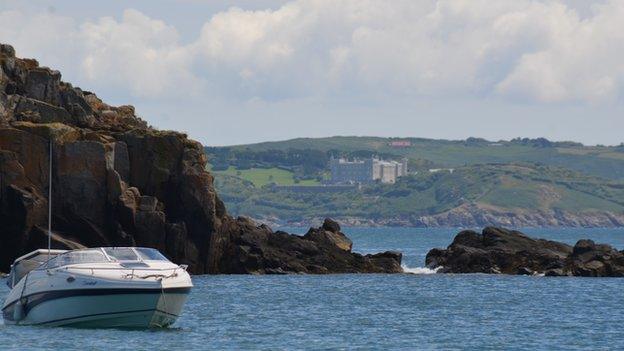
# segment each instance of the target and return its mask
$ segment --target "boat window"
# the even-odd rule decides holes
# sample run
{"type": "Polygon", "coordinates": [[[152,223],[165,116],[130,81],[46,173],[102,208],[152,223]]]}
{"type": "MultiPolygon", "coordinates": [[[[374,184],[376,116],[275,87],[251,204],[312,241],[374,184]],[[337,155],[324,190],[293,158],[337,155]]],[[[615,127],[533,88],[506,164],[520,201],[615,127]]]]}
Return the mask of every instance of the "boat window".
{"type": "Polygon", "coordinates": [[[157,250],[156,249],[146,248],[135,248],[136,251],[143,260],[167,261],[169,260],[157,250]]]}
{"type": "Polygon", "coordinates": [[[140,260],[132,248],[104,248],[104,250],[109,257],[114,260],[119,261],[135,261],[140,260]]]}
{"type": "Polygon", "coordinates": [[[96,249],[91,249],[87,250],[81,250],[71,251],[60,255],[50,260],[46,263],[44,268],[48,269],[58,267],[75,264],[88,263],[97,263],[108,262],[107,258],[100,250],[96,249]]]}
{"type": "Polygon", "coordinates": [[[56,257],[59,253],[52,253],[49,255],[46,253],[36,252],[31,254],[28,258],[21,259],[15,263],[12,267],[9,278],[7,281],[7,285],[11,288],[13,288],[13,285],[20,281],[23,277],[31,271],[37,269],[51,258],[56,257]]]}

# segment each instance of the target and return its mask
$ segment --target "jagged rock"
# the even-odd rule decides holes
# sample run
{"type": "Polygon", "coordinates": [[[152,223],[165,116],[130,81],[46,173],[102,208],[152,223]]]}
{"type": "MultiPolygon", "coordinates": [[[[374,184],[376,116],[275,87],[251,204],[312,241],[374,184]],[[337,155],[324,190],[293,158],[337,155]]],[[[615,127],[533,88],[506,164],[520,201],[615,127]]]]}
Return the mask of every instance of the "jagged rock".
{"type": "Polygon", "coordinates": [[[15,52],[14,48],[10,45],[6,44],[0,44],[0,54],[5,55],[9,57],[15,57],[15,52]]]}
{"type": "Polygon", "coordinates": [[[617,251],[609,245],[603,244],[596,244],[591,240],[579,240],[574,247],[569,259],[568,265],[572,275],[579,276],[589,276],[593,277],[606,276],[624,276],[624,252],[617,251]]]}
{"type": "MultiPolygon", "coordinates": [[[[313,235],[297,236],[280,231],[274,232],[268,227],[264,225],[259,226],[247,218],[239,217],[236,221],[226,224],[230,239],[226,245],[216,265],[222,269],[236,273],[269,274],[308,273],[322,274],[331,273],[395,273],[402,272],[400,253],[390,252],[365,256],[349,252],[335,243],[327,240],[323,235],[313,235]]],[[[319,228],[314,228],[310,231],[317,233],[331,233],[319,228]]]]}
{"type": "Polygon", "coordinates": [[[382,272],[387,273],[393,273],[402,272],[403,270],[401,266],[402,257],[402,253],[395,251],[387,251],[381,253],[365,255],[365,258],[371,261],[371,262],[377,271],[380,267],[382,272]]]}
{"type": "Polygon", "coordinates": [[[326,217],[323,224],[320,228],[310,228],[308,232],[305,234],[304,238],[310,240],[318,242],[323,242],[337,247],[343,250],[347,251],[351,251],[352,247],[352,241],[345,235],[340,231],[340,227],[338,223],[326,217]]]}
{"type": "Polygon", "coordinates": [[[60,104],[60,82],[61,76],[60,72],[51,70],[46,68],[41,68],[37,67],[29,70],[26,72],[24,91],[26,96],[30,98],[56,106],[60,104]]]}
{"type": "Polygon", "coordinates": [[[122,180],[127,183],[129,181],[130,165],[129,156],[127,146],[124,142],[114,142],[114,151],[113,165],[114,169],[119,175],[122,180]]]}
{"type": "Polygon", "coordinates": [[[339,233],[341,229],[339,224],[335,221],[329,218],[325,218],[322,227],[323,230],[335,233],[339,233]]]}
{"type": "Polygon", "coordinates": [[[436,249],[432,250],[427,254],[426,261],[427,266],[432,267],[442,266],[441,272],[466,273],[481,272],[479,273],[492,273],[499,272],[509,274],[516,274],[521,267],[534,271],[542,271],[546,269],[563,267],[565,258],[573,250],[567,245],[545,240],[535,240],[519,232],[491,227],[486,227],[481,234],[469,230],[460,232],[455,238],[453,242],[446,250],[436,249]]]}
{"type": "Polygon", "coordinates": [[[579,240],[574,247],[558,242],[531,238],[518,231],[512,231],[500,228],[486,227],[481,234],[469,230],[460,232],[447,249],[431,249],[426,257],[426,265],[431,268],[437,268],[440,273],[497,273],[526,275],[541,274],[548,276],[604,276],[619,277],[624,276],[624,252],[617,251],[609,245],[597,244],[590,240],[579,240]]]}
{"type": "Polygon", "coordinates": [[[47,221],[49,165],[53,164],[52,182],[53,186],[53,248],[73,248],[87,246],[121,246],[134,245],[156,247],[175,262],[187,264],[192,273],[268,273],[401,272],[401,255],[393,252],[364,256],[350,252],[352,243],[340,230],[340,225],[328,219],[321,228],[314,228],[304,237],[273,231],[267,227],[242,218],[232,219],[213,188],[213,177],[206,170],[207,160],[201,144],[191,140],[183,133],[155,130],[135,114],[133,106],[110,106],[93,94],[62,81],[60,72],[39,66],[37,60],[16,58],[12,46],[0,44],[0,271],[7,270],[14,258],[45,244],[47,221]],[[50,161],[50,140],[53,153],[50,161]]]}
{"type": "Polygon", "coordinates": [[[52,123],[56,122],[63,123],[71,123],[71,114],[66,110],[60,107],[55,106],[45,102],[39,101],[35,99],[13,95],[10,103],[14,105],[8,107],[13,109],[14,118],[17,120],[38,123],[52,123]]]}

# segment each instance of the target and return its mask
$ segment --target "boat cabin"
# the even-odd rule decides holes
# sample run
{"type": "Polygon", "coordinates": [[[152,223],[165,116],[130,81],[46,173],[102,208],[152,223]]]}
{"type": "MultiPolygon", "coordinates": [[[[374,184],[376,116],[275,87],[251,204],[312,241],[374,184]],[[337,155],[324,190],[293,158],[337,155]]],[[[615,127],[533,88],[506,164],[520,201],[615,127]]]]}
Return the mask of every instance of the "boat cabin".
{"type": "Polygon", "coordinates": [[[38,249],[20,257],[15,260],[11,267],[11,271],[7,280],[7,284],[11,289],[16,284],[27,274],[31,271],[40,267],[44,263],[48,261],[48,260],[61,254],[67,252],[67,250],[59,250],[53,249],[49,250],[45,249],[38,249]]]}
{"type": "Polygon", "coordinates": [[[150,267],[145,261],[170,261],[157,250],[151,248],[119,247],[104,247],[102,248],[92,248],[72,250],[55,250],[39,249],[16,259],[11,268],[11,272],[7,281],[7,285],[12,288],[27,274],[31,271],[37,269],[51,269],[71,265],[90,263],[103,263],[118,262],[122,267],[129,268],[133,268],[150,267]]]}

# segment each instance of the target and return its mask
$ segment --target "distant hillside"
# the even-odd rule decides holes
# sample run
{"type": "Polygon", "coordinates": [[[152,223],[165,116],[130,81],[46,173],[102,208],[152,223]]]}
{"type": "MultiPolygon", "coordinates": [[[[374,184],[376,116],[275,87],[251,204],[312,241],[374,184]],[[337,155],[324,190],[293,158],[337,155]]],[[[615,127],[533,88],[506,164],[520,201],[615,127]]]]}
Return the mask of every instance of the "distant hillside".
{"type": "MultiPolygon", "coordinates": [[[[374,224],[428,226],[478,226],[485,225],[530,226],[624,226],[624,181],[608,180],[557,167],[528,164],[485,164],[456,167],[453,172],[446,171],[434,172],[425,171],[403,178],[394,185],[373,184],[362,189],[331,193],[296,192],[264,186],[260,187],[238,176],[220,172],[216,173],[215,185],[231,212],[259,218],[295,223],[328,216],[338,218],[347,223],[369,225],[374,224]]],[[[455,145],[451,142],[428,141],[445,145],[448,149],[477,151],[490,148],[455,145]]],[[[517,145],[503,146],[511,150],[525,150],[515,155],[539,155],[538,151],[529,152],[533,147],[517,145]]],[[[560,152],[555,148],[538,148],[547,153],[560,152]]],[[[591,158],[585,154],[575,155],[591,163],[591,158]]],[[[596,159],[618,161],[613,158],[592,156],[596,159]]],[[[575,150],[588,150],[591,148],[571,147],[575,150]]],[[[605,152],[597,147],[595,152],[605,152]]]]}
{"type": "Polygon", "coordinates": [[[425,226],[461,226],[484,225],[530,226],[624,226],[624,146],[587,146],[572,142],[553,142],[542,138],[492,142],[475,138],[459,141],[410,138],[345,137],[306,138],[246,145],[206,148],[216,179],[216,185],[232,213],[291,223],[303,222],[326,216],[337,217],[348,223],[369,225],[386,224],[425,226]],[[335,193],[316,193],[312,190],[272,187],[271,183],[286,186],[313,186],[328,178],[328,161],[331,156],[362,158],[373,155],[388,159],[408,158],[410,171],[415,173],[393,185],[372,184],[360,190],[347,190],[335,193]],[[453,169],[453,171],[430,172],[435,169],[453,169]]]}
{"type": "Polygon", "coordinates": [[[609,179],[624,179],[624,146],[585,146],[579,143],[569,142],[553,142],[542,138],[534,139],[516,139],[509,141],[491,141],[475,138],[457,141],[416,138],[344,137],[331,137],[327,138],[301,138],[284,141],[232,146],[232,147],[207,148],[212,163],[216,162],[227,168],[228,163],[240,161],[244,166],[251,167],[259,162],[273,166],[284,165],[292,165],[302,178],[318,177],[321,173],[324,163],[331,153],[352,156],[364,156],[375,154],[388,158],[406,157],[410,159],[410,168],[438,168],[490,163],[533,163],[566,168],[587,174],[609,179]],[[389,144],[393,141],[407,141],[411,145],[407,147],[394,147],[389,144]],[[306,160],[307,170],[297,169],[297,165],[301,164],[301,160],[306,160]],[[282,161],[275,162],[275,157],[282,161]]]}

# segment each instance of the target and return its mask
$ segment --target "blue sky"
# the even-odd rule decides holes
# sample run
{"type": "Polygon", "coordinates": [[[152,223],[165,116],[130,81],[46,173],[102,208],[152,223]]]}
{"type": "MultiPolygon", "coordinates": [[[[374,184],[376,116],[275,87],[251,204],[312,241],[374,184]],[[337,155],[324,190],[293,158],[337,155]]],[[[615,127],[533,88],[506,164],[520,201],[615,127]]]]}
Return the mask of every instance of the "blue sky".
{"type": "Polygon", "coordinates": [[[41,64],[61,70],[65,80],[96,93],[108,103],[136,105],[137,113],[157,128],[181,130],[207,145],[224,145],[293,138],[344,135],[410,136],[436,138],[461,139],[471,136],[498,140],[521,136],[580,141],[589,144],[620,144],[624,127],[624,1],[602,1],[458,0],[452,1],[374,0],[212,1],[194,0],[160,1],[5,1],[0,2],[0,41],[14,45],[20,57],[37,57],[41,64]]]}

